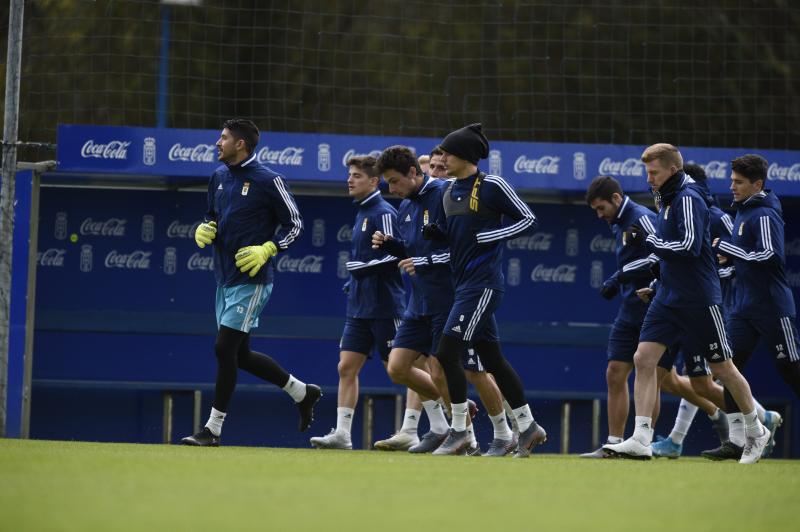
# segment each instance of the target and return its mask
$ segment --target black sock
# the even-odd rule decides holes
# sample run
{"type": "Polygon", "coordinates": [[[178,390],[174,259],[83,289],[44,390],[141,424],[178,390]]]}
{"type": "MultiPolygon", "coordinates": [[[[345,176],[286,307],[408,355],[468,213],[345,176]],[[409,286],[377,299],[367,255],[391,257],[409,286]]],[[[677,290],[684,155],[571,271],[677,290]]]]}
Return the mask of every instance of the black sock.
{"type": "Polygon", "coordinates": [[[443,369],[447,382],[451,403],[459,404],[467,402],[467,381],[461,361],[461,355],[467,351],[468,343],[449,335],[443,334],[441,338],[437,353],[437,358],[443,369]]]}
{"type": "Polygon", "coordinates": [[[485,341],[478,341],[474,347],[476,352],[487,371],[493,375],[501,392],[506,400],[513,409],[519,408],[527,403],[524,393],[524,387],[518,374],[505,358],[502,354],[499,342],[485,341]]]}

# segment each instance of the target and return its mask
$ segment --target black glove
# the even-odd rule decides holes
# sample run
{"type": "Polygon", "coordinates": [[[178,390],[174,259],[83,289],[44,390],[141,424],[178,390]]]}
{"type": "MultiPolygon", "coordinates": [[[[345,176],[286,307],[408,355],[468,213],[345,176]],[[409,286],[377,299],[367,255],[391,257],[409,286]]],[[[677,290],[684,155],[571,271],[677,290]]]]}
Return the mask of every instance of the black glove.
{"type": "Polygon", "coordinates": [[[422,235],[425,240],[440,241],[447,241],[447,234],[435,223],[430,223],[422,226],[422,235]]]}
{"type": "Polygon", "coordinates": [[[619,286],[617,283],[610,281],[606,281],[599,290],[600,295],[605,299],[610,300],[614,298],[619,292],[619,286]]]}
{"type": "Polygon", "coordinates": [[[650,265],[649,270],[654,279],[660,279],[660,261],[656,261],[650,265]]]}
{"type": "Polygon", "coordinates": [[[640,246],[644,241],[646,237],[645,232],[638,226],[634,225],[629,228],[623,232],[623,244],[631,246],[640,246]]]}

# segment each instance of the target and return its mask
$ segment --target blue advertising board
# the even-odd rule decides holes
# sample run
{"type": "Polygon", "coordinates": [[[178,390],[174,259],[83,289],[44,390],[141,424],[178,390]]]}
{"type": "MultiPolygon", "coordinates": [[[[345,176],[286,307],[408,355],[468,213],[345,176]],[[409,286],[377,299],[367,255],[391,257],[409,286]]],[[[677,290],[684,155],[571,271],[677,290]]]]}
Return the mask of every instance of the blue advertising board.
{"type": "MultiPolygon", "coordinates": [[[[180,184],[181,178],[208,177],[218,165],[215,144],[220,132],[215,130],[170,129],[76,125],[60,125],[58,129],[58,172],[170,176],[180,184]]],[[[488,160],[481,162],[481,169],[492,174],[501,175],[521,191],[583,192],[592,178],[598,175],[610,175],[619,179],[624,189],[631,192],[647,191],[646,174],[640,159],[644,146],[492,141],[488,160]]],[[[325,134],[263,132],[256,151],[258,160],[284,175],[291,181],[311,181],[336,182],[345,174],[345,163],[352,155],[367,154],[378,155],[384,148],[396,144],[407,145],[420,154],[427,153],[441,141],[437,138],[361,136],[325,134]]],[[[706,169],[713,193],[726,193],[729,185],[730,160],[745,153],[758,152],[768,159],[770,186],[781,196],[800,196],[800,151],[681,147],[685,161],[700,164],[706,169]]]]}

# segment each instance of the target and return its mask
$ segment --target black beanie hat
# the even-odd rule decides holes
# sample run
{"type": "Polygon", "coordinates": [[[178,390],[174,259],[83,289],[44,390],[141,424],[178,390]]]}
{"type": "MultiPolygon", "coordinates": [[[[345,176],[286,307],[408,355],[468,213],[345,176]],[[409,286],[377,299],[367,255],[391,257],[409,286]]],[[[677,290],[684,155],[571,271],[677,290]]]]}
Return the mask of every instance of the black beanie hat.
{"type": "Polygon", "coordinates": [[[446,136],[440,145],[441,150],[477,165],[479,160],[487,158],[489,153],[489,144],[488,140],[482,131],[482,123],[474,123],[452,132],[446,136]]]}

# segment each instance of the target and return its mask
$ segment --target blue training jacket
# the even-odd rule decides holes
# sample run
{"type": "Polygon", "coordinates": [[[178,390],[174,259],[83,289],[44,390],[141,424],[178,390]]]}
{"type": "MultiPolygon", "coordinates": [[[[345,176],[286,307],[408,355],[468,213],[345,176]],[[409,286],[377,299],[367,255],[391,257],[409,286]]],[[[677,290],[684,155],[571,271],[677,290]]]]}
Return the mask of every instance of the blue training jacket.
{"type": "Polygon", "coordinates": [[[616,257],[619,270],[608,280],[619,288],[622,300],[616,319],[622,322],[639,325],[643,322],[648,306],[636,294],[637,289],[648,286],[650,277],[648,268],[645,275],[623,277],[624,281],[619,280],[624,267],[636,269],[640,265],[649,265],[649,253],[645,244],[633,245],[623,238],[623,232],[635,225],[641,228],[648,234],[654,233],[656,216],[654,212],[624,196],[623,202],[620,207],[614,220],[610,225],[616,244],[616,257]]]}
{"type": "Polygon", "coordinates": [[[467,289],[486,288],[504,290],[504,277],[502,271],[502,242],[519,236],[534,229],[537,223],[535,215],[503,178],[479,172],[467,178],[451,180],[443,198],[447,222],[447,232],[450,251],[451,266],[455,279],[456,291],[467,289]]]}
{"type": "Polygon", "coordinates": [[[660,284],[655,299],[664,305],[676,307],[707,307],[721,304],[721,292],[715,257],[711,247],[710,232],[711,223],[709,210],[705,200],[695,187],[689,186],[695,182],[680,170],[666,181],[659,191],[661,209],[657,216],[656,233],[646,236],[647,247],[660,258],[660,284]]]}
{"type": "Polygon", "coordinates": [[[393,240],[388,241],[383,245],[386,251],[400,258],[411,257],[415,268],[415,275],[409,277],[411,284],[411,294],[403,318],[415,318],[449,312],[452,306],[454,290],[450,264],[450,255],[447,243],[433,240],[425,240],[422,236],[422,227],[429,223],[435,223],[440,227],[445,227],[446,220],[442,198],[449,185],[447,181],[426,176],[419,190],[401,202],[398,211],[398,233],[393,240]]]}
{"type": "Polygon", "coordinates": [[[257,162],[255,154],[236,165],[222,165],[215,170],[209,181],[206,221],[217,221],[217,234],[213,242],[214,256],[214,270],[217,283],[222,286],[232,286],[246,284],[268,284],[273,282],[274,270],[274,258],[264,265],[256,276],[250,277],[248,273],[242,273],[235,265],[235,253],[245,246],[261,245],[271,240],[280,252],[286,250],[300,235],[303,228],[302,218],[289,188],[283,176],[257,162]]]}
{"type": "Polygon", "coordinates": [[[738,211],[733,223],[733,233],[730,242],[720,241],[716,247],[717,252],[734,260],[737,281],[732,312],[733,316],[755,319],[766,318],[794,317],[796,312],[794,301],[785,273],[784,224],[780,202],[776,195],[770,191],[762,191],[741,202],[733,203],[738,211]]]}
{"type": "Polygon", "coordinates": [[[398,258],[383,249],[372,250],[372,236],[376,230],[388,235],[394,235],[397,212],[394,207],[383,199],[378,189],[362,200],[353,202],[359,207],[352,233],[351,259],[346,266],[351,275],[347,285],[347,316],[353,318],[376,319],[389,319],[402,317],[404,305],[404,290],[401,276],[397,266],[398,258]]]}

